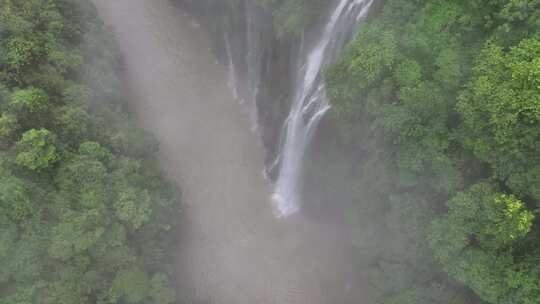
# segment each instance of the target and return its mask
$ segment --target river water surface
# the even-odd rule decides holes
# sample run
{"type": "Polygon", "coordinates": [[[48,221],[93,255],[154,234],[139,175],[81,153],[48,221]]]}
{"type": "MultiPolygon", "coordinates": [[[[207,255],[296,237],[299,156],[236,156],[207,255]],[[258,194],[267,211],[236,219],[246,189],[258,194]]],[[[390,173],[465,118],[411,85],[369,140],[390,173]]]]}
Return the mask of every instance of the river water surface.
{"type": "Polygon", "coordinates": [[[152,131],[161,141],[160,159],[167,175],[181,187],[183,192],[184,214],[178,238],[175,287],[184,303],[209,304],[259,304],[270,303],[281,304],[294,303],[317,304],[361,303],[362,298],[353,277],[349,273],[348,241],[345,226],[339,218],[311,219],[301,214],[285,219],[274,218],[270,198],[271,187],[263,177],[264,151],[255,135],[251,132],[249,116],[241,108],[228,87],[226,67],[217,64],[210,48],[210,39],[192,17],[176,8],[167,0],[94,0],[100,15],[118,37],[124,64],[123,75],[134,97],[130,105],[142,125],[152,131]]]}

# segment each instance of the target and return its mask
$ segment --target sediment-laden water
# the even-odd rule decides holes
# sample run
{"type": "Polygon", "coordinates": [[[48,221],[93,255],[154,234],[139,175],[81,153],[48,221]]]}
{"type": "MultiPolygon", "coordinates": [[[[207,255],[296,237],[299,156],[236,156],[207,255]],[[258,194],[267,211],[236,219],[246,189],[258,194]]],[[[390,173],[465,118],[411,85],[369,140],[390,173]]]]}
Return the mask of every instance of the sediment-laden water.
{"type": "Polygon", "coordinates": [[[349,264],[346,227],[338,217],[313,220],[300,214],[284,219],[274,218],[270,200],[271,188],[263,177],[264,153],[255,134],[251,130],[252,123],[249,116],[236,101],[228,85],[228,68],[217,63],[210,49],[209,38],[201,27],[189,16],[171,5],[168,0],[94,0],[102,17],[118,37],[123,58],[126,82],[133,95],[131,108],[137,114],[142,125],[154,132],[161,142],[161,162],[168,176],[182,186],[185,206],[183,220],[179,231],[176,268],[178,291],[186,303],[258,304],[269,303],[283,304],[292,303],[362,303],[362,294],[348,274],[349,264]]]}

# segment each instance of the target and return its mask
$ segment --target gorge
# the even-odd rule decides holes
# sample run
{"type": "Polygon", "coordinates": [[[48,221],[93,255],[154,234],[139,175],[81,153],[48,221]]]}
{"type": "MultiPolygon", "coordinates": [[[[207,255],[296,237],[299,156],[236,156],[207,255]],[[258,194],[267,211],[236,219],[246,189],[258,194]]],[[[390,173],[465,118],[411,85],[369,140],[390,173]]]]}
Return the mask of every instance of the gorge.
{"type": "Polygon", "coordinates": [[[21,0],[0,0],[0,281],[0,304],[331,304],[540,304],[540,7],[540,0],[21,0]]]}
{"type": "Polygon", "coordinates": [[[306,28],[294,42],[285,41],[285,46],[280,45],[278,34],[272,26],[272,20],[268,13],[256,4],[240,2],[230,17],[239,21],[222,20],[220,26],[223,32],[217,35],[217,41],[223,35],[222,48],[228,68],[229,85],[235,97],[248,109],[253,125],[252,129],[262,135],[267,153],[266,175],[270,177],[274,186],[272,197],[276,216],[286,217],[299,211],[301,206],[303,165],[305,161],[305,154],[320,121],[329,109],[322,73],[323,68],[338,59],[347,42],[351,40],[369,11],[374,0],[342,0],[330,5],[331,11],[322,17],[319,25],[306,28]],[[283,85],[275,79],[277,72],[288,84],[283,85]],[[285,64],[275,64],[275,60],[284,60],[285,64]],[[233,50],[231,40],[237,46],[233,50]],[[276,104],[280,110],[275,112],[276,104]],[[276,71],[275,66],[282,69],[276,71]]]}
{"type": "MultiPolygon", "coordinates": [[[[215,62],[210,40],[196,20],[176,8],[167,0],[130,0],[114,1],[96,0],[100,14],[118,36],[124,62],[127,85],[131,88],[137,102],[131,104],[143,125],[156,134],[161,143],[160,154],[166,173],[183,188],[184,214],[180,228],[177,256],[178,287],[187,303],[348,303],[362,298],[361,289],[349,287],[362,278],[355,277],[348,269],[350,261],[346,226],[340,217],[316,219],[300,215],[283,220],[274,217],[271,204],[271,187],[261,174],[264,167],[264,154],[257,134],[252,132],[253,120],[235,99],[235,93],[246,98],[245,103],[254,103],[246,97],[256,95],[256,77],[250,80],[254,86],[245,90],[230,87],[236,77],[227,68],[230,58],[220,65],[215,62]]],[[[330,39],[327,35],[320,51],[324,51],[330,39]]],[[[341,14],[342,7],[332,21],[336,23],[341,14]]],[[[257,54],[252,54],[246,59],[256,61],[257,54]]],[[[323,59],[317,58],[319,66],[314,68],[320,69],[323,59]]],[[[230,52],[230,45],[228,41],[224,46],[230,52]]],[[[316,70],[309,77],[315,77],[316,70]]]]}

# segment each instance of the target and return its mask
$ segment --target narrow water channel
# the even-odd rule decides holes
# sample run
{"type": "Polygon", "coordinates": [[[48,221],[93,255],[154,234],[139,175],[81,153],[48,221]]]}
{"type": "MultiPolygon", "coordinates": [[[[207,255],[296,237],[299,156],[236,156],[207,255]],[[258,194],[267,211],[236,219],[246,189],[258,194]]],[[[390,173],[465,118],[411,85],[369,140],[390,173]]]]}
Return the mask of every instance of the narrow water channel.
{"type": "Polygon", "coordinates": [[[350,286],[356,286],[352,276],[348,274],[349,264],[346,226],[338,219],[314,220],[299,214],[286,219],[274,218],[270,199],[271,187],[263,177],[264,150],[251,130],[250,118],[233,97],[227,83],[227,69],[217,63],[211,51],[209,38],[195,20],[174,6],[167,0],[94,0],[101,16],[118,37],[124,64],[124,76],[133,96],[131,106],[143,126],[154,132],[161,142],[161,161],[166,173],[183,189],[184,213],[178,239],[176,271],[177,275],[177,290],[186,303],[260,304],[269,303],[283,304],[292,303],[320,304],[362,303],[361,291],[350,286]]]}

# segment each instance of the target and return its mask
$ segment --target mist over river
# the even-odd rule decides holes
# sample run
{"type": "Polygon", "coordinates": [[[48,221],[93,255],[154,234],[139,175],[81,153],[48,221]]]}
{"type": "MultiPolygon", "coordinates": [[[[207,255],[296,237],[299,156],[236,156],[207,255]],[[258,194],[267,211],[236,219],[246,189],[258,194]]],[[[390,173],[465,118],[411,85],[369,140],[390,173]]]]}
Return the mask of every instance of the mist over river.
{"type": "Polygon", "coordinates": [[[118,38],[124,65],[123,76],[134,97],[131,108],[137,115],[142,126],[152,131],[161,142],[160,158],[167,175],[181,187],[185,203],[182,223],[179,230],[176,268],[177,278],[177,292],[186,303],[262,304],[267,303],[285,304],[290,303],[362,303],[362,290],[349,288],[359,284],[350,272],[349,242],[346,224],[340,216],[310,218],[301,212],[285,219],[274,217],[271,200],[271,185],[263,178],[264,152],[260,141],[251,130],[252,123],[249,116],[235,99],[228,85],[227,67],[218,63],[211,49],[210,38],[192,17],[171,4],[168,0],[94,0],[103,19],[111,28],[118,38]]]}

